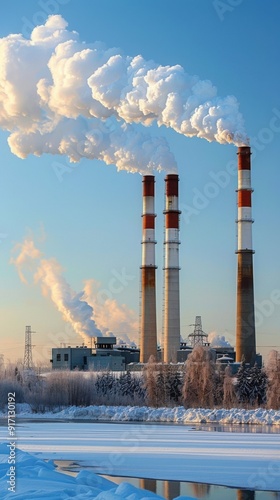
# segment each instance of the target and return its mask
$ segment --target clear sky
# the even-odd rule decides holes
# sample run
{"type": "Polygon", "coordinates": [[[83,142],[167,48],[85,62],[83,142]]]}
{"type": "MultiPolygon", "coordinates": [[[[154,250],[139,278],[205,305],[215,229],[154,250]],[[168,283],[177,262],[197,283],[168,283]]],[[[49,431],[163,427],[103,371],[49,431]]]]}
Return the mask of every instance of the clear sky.
{"type": "MultiPolygon", "coordinates": [[[[253,232],[258,351],[264,354],[272,348],[280,348],[280,304],[275,291],[280,291],[279,236],[280,81],[279,64],[280,41],[279,36],[280,8],[278,0],[266,3],[261,0],[219,1],[195,0],[39,0],[12,0],[1,7],[0,38],[13,33],[23,33],[27,38],[33,27],[46,21],[48,14],[60,14],[68,23],[68,29],[78,31],[81,40],[90,43],[101,40],[108,47],[119,47],[125,55],[140,55],[163,66],[180,64],[186,72],[212,82],[217,87],[219,96],[234,95],[238,100],[254,153],[252,162],[253,208],[253,232]]],[[[0,290],[1,341],[0,353],[11,360],[23,357],[25,324],[33,328],[34,357],[43,361],[50,359],[50,348],[62,342],[78,344],[82,341],[65,322],[48,295],[42,294],[40,285],[33,283],[33,272],[28,271],[28,283],[24,285],[11,261],[12,249],[29,235],[46,259],[54,258],[63,267],[63,277],[74,291],[80,292],[88,280],[99,281],[99,290],[106,290],[117,309],[130,315],[130,324],[139,315],[139,267],[141,263],[141,240],[142,180],[140,175],[120,172],[98,160],[83,159],[77,164],[70,164],[66,156],[31,156],[23,160],[12,154],[7,143],[8,132],[0,130],[1,161],[0,218],[1,285],[0,290]]],[[[184,136],[162,126],[152,125],[150,134],[165,137],[177,161],[180,180],[181,228],[180,234],[181,294],[181,336],[186,337],[192,330],[195,316],[201,314],[204,332],[216,331],[234,344],[236,300],[236,173],[225,174],[236,159],[236,147],[184,136]],[[215,176],[222,171],[225,185],[221,185],[215,176]]],[[[162,272],[164,173],[156,173],[158,321],[160,338],[162,307],[162,272]]],[[[117,336],[130,335],[124,317],[114,332],[117,336]]]]}

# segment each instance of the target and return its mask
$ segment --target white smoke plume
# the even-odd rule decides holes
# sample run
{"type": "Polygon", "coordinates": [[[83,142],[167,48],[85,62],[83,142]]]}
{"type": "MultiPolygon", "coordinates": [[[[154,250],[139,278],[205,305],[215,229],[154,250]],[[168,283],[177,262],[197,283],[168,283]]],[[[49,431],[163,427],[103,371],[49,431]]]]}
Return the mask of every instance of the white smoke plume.
{"type": "Polygon", "coordinates": [[[188,75],[181,66],[160,66],[152,61],[145,61],[141,56],[127,57],[115,48],[109,50],[99,43],[88,45],[80,41],[78,33],[67,30],[67,23],[59,14],[49,17],[44,25],[36,27],[28,40],[19,34],[6,36],[0,40],[0,126],[4,129],[10,131],[9,144],[13,153],[24,159],[29,153],[39,155],[46,153],[69,155],[70,161],[78,161],[81,157],[96,158],[125,170],[144,173],[151,169],[175,170],[176,163],[165,140],[153,137],[139,128],[140,124],[147,126],[154,122],[159,126],[165,125],[188,137],[197,136],[207,140],[239,145],[247,142],[243,120],[236,97],[218,98],[216,89],[209,80],[202,81],[196,76],[188,75]]]}
{"type": "Polygon", "coordinates": [[[34,275],[34,267],[36,270],[36,261],[41,258],[41,252],[36,248],[32,239],[26,239],[22,244],[18,244],[14,247],[13,252],[15,253],[19,250],[17,257],[12,257],[10,262],[16,266],[18,273],[20,278],[23,283],[28,284],[28,281],[25,274],[27,270],[32,272],[34,275]]]}
{"type": "Polygon", "coordinates": [[[75,293],[62,275],[62,268],[55,259],[46,259],[42,258],[42,254],[35,246],[34,242],[30,239],[26,239],[22,244],[17,244],[15,250],[20,252],[17,257],[10,260],[15,265],[22,281],[27,283],[24,272],[26,266],[33,262],[34,278],[35,283],[40,283],[44,295],[49,296],[62,316],[64,320],[71,324],[75,332],[81,336],[86,343],[90,337],[103,335],[97,327],[95,320],[93,318],[94,312],[92,307],[83,298],[84,292],[75,293]]]}
{"type": "Polygon", "coordinates": [[[85,282],[84,291],[84,298],[93,308],[95,312],[95,318],[98,325],[104,336],[110,335],[112,331],[117,338],[117,344],[122,345],[124,344],[135,348],[138,341],[138,334],[139,320],[138,316],[134,310],[130,309],[124,304],[118,304],[117,299],[102,295],[101,284],[92,279],[85,282]]]}
{"type": "Polygon", "coordinates": [[[97,101],[91,97],[91,90],[87,83],[87,79],[98,65],[104,63],[117,49],[105,50],[99,48],[101,44],[96,44],[91,48],[80,42],[77,32],[66,31],[67,23],[60,15],[50,16],[45,25],[36,27],[32,32],[30,40],[26,40],[21,34],[10,35],[0,40],[0,127],[11,132],[8,142],[12,152],[21,158],[26,158],[30,153],[39,156],[45,153],[67,155],[72,162],[77,162],[83,157],[102,160],[107,164],[116,165],[118,169],[133,172],[148,173],[151,169],[176,171],[176,162],[165,139],[158,137],[152,137],[150,133],[138,126],[127,124],[97,101]],[[54,66],[53,59],[60,58],[59,63],[54,66]],[[54,89],[48,88],[52,84],[54,89]]]}
{"type": "Polygon", "coordinates": [[[213,348],[218,347],[232,347],[229,341],[227,340],[226,340],[225,336],[217,334],[217,332],[213,331],[208,336],[208,341],[213,348]]]}
{"type": "Polygon", "coordinates": [[[15,265],[22,283],[28,284],[27,273],[31,275],[34,282],[41,285],[43,295],[50,297],[57,309],[61,313],[64,320],[70,324],[76,333],[82,337],[85,343],[93,336],[116,336],[118,345],[124,344],[135,347],[137,339],[138,319],[136,312],[128,308],[125,304],[119,305],[115,299],[107,297],[103,299],[101,285],[96,281],[92,279],[85,282],[84,290],[79,293],[74,292],[63,276],[63,271],[59,263],[54,259],[45,259],[41,251],[35,246],[34,240],[30,237],[16,245],[13,251],[17,255],[11,259],[11,263],[15,265]]]}

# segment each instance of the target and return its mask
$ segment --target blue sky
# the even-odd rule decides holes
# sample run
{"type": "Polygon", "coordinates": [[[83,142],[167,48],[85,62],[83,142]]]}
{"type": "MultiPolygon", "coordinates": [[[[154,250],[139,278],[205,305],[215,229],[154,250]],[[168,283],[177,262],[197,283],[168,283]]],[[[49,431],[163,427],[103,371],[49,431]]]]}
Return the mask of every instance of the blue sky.
{"type": "MultiPolygon", "coordinates": [[[[159,0],[135,2],[128,0],[76,0],[30,1],[10,0],[1,11],[0,36],[21,32],[27,36],[34,25],[43,23],[49,13],[61,14],[69,24],[68,29],[77,31],[85,42],[103,41],[107,47],[120,47],[123,53],[132,56],[139,54],[162,65],[181,64],[186,72],[212,81],[221,96],[236,95],[255,154],[252,163],[253,207],[253,231],[256,308],[258,312],[257,331],[258,350],[265,354],[273,347],[280,348],[280,307],[275,298],[274,290],[280,290],[279,245],[279,159],[280,155],[279,36],[280,7],[278,0],[271,0],[268,5],[259,0],[213,2],[206,0],[159,0]]],[[[34,331],[35,356],[48,359],[48,351],[65,333],[68,340],[75,344],[80,342],[65,323],[49,298],[43,296],[38,285],[22,283],[10,260],[13,247],[31,233],[46,258],[56,258],[64,270],[64,277],[77,293],[84,288],[84,280],[99,280],[101,289],[108,289],[115,274],[125,272],[129,277],[112,297],[120,304],[124,304],[138,315],[139,307],[139,268],[141,261],[141,175],[117,171],[114,166],[107,166],[100,161],[83,159],[79,164],[70,165],[66,157],[46,155],[22,160],[12,154],[7,143],[8,132],[0,131],[1,165],[0,205],[1,265],[0,306],[2,344],[0,350],[7,360],[23,357],[25,325],[31,325],[34,331]],[[58,178],[57,163],[65,169],[65,173],[58,178]]],[[[219,171],[226,172],[236,160],[236,146],[208,142],[202,139],[184,137],[169,129],[152,125],[151,134],[166,137],[177,160],[180,179],[181,227],[180,235],[181,291],[181,333],[184,338],[191,332],[195,316],[201,314],[204,330],[208,333],[214,330],[234,343],[236,299],[236,199],[237,175],[229,173],[224,187],[216,186],[214,195],[209,198],[209,186],[219,171]],[[197,212],[190,215],[190,207],[194,207],[197,212]],[[202,196],[199,207],[196,198],[202,196]]],[[[162,264],[164,173],[156,173],[158,319],[160,340],[162,300],[162,264]]]]}

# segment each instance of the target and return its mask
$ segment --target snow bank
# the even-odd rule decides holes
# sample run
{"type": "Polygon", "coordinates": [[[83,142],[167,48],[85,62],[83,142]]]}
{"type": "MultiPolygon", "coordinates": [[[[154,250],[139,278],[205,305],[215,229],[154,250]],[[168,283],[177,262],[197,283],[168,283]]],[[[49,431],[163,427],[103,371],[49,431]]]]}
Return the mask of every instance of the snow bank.
{"type": "MultiPolygon", "coordinates": [[[[146,491],[124,482],[118,485],[91,472],[85,471],[81,471],[76,478],[57,472],[52,461],[46,462],[36,458],[30,454],[17,449],[16,470],[16,484],[15,491],[9,490],[9,477],[7,473],[9,470],[7,444],[0,444],[0,445],[0,498],[4,500],[12,498],[16,500],[40,500],[44,499],[49,500],[74,499],[79,500],[92,499],[101,500],[116,500],[125,499],[142,500],[150,498],[162,500],[163,497],[148,491],[146,491]]],[[[180,497],[186,499],[191,497],[180,497]]]]}
{"type": "MultiPolygon", "coordinates": [[[[239,408],[227,409],[185,409],[184,407],[166,408],[137,407],[123,406],[99,406],[79,407],[73,406],[62,409],[57,409],[52,412],[38,413],[33,413],[29,405],[25,404],[17,404],[17,417],[21,418],[74,419],[88,419],[98,421],[129,422],[165,422],[185,424],[196,423],[237,424],[280,425],[280,410],[268,410],[261,408],[253,410],[247,410],[239,408]]],[[[5,417],[4,413],[0,413],[0,417],[5,417]]]]}

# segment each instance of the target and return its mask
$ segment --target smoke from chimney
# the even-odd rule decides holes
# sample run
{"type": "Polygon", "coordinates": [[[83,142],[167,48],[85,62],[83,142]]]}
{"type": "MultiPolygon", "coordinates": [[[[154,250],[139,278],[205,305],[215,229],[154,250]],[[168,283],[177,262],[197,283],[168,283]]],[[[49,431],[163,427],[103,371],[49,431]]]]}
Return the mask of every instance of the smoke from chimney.
{"type": "Polygon", "coordinates": [[[13,253],[17,255],[11,259],[11,263],[15,265],[21,280],[26,284],[31,280],[41,285],[43,295],[50,297],[57,309],[61,313],[64,320],[70,324],[76,333],[82,337],[85,344],[92,336],[116,336],[118,343],[134,346],[138,333],[138,315],[124,304],[120,304],[113,298],[103,296],[101,285],[93,279],[85,281],[84,291],[76,293],[63,277],[61,265],[54,259],[45,259],[41,251],[35,245],[34,240],[30,237],[15,246],[13,253]]]}
{"type": "Polygon", "coordinates": [[[85,281],[84,288],[84,300],[93,307],[95,320],[103,336],[108,336],[112,331],[117,340],[117,344],[124,344],[135,347],[138,340],[139,324],[139,319],[138,315],[134,310],[129,308],[126,304],[121,304],[112,296],[102,289],[101,284],[95,280],[91,279],[85,281]]]}
{"type": "Polygon", "coordinates": [[[19,273],[21,280],[27,283],[24,273],[26,266],[30,269],[30,264],[32,264],[32,270],[35,282],[40,283],[44,295],[49,296],[62,316],[64,320],[70,323],[76,333],[82,337],[86,343],[90,337],[102,335],[93,318],[94,313],[93,309],[83,298],[84,292],[76,293],[73,291],[62,275],[62,268],[55,259],[46,259],[42,258],[42,254],[35,246],[34,242],[30,239],[27,239],[21,244],[16,245],[15,250],[19,250],[17,257],[11,259],[11,263],[15,265],[19,273]]]}
{"type": "Polygon", "coordinates": [[[117,48],[107,49],[100,43],[88,45],[80,41],[78,33],[67,30],[67,22],[59,15],[52,15],[43,26],[38,26],[32,31],[30,41],[19,34],[6,36],[0,40],[0,126],[11,133],[8,140],[12,152],[23,159],[29,154],[41,155],[46,153],[67,155],[71,161],[78,161],[81,157],[101,159],[108,164],[115,164],[117,168],[135,172],[148,173],[153,169],[174,171],[176,163],[165,139],[153,137],[142,129],[139,124],[147,126],[154,122],[159,126],[163,125],[189,137],[195,136],[222,143],[247,144],[243,120],[236,97],[218,98],[216,89],[209,80],[202,81],[196,76],[188,75],[181,66],[161,66],[151,61],[145,61],[141,56],[131,57],[122,55],[117,48]]]}
{"type": "Polygon", "coordinates": [[[208,334],[208,341],[213,348],[218,347],[232,347],[230,343],[226,338],[224,335],[219,335],[217,332],[213,331],[208,334]]]}

